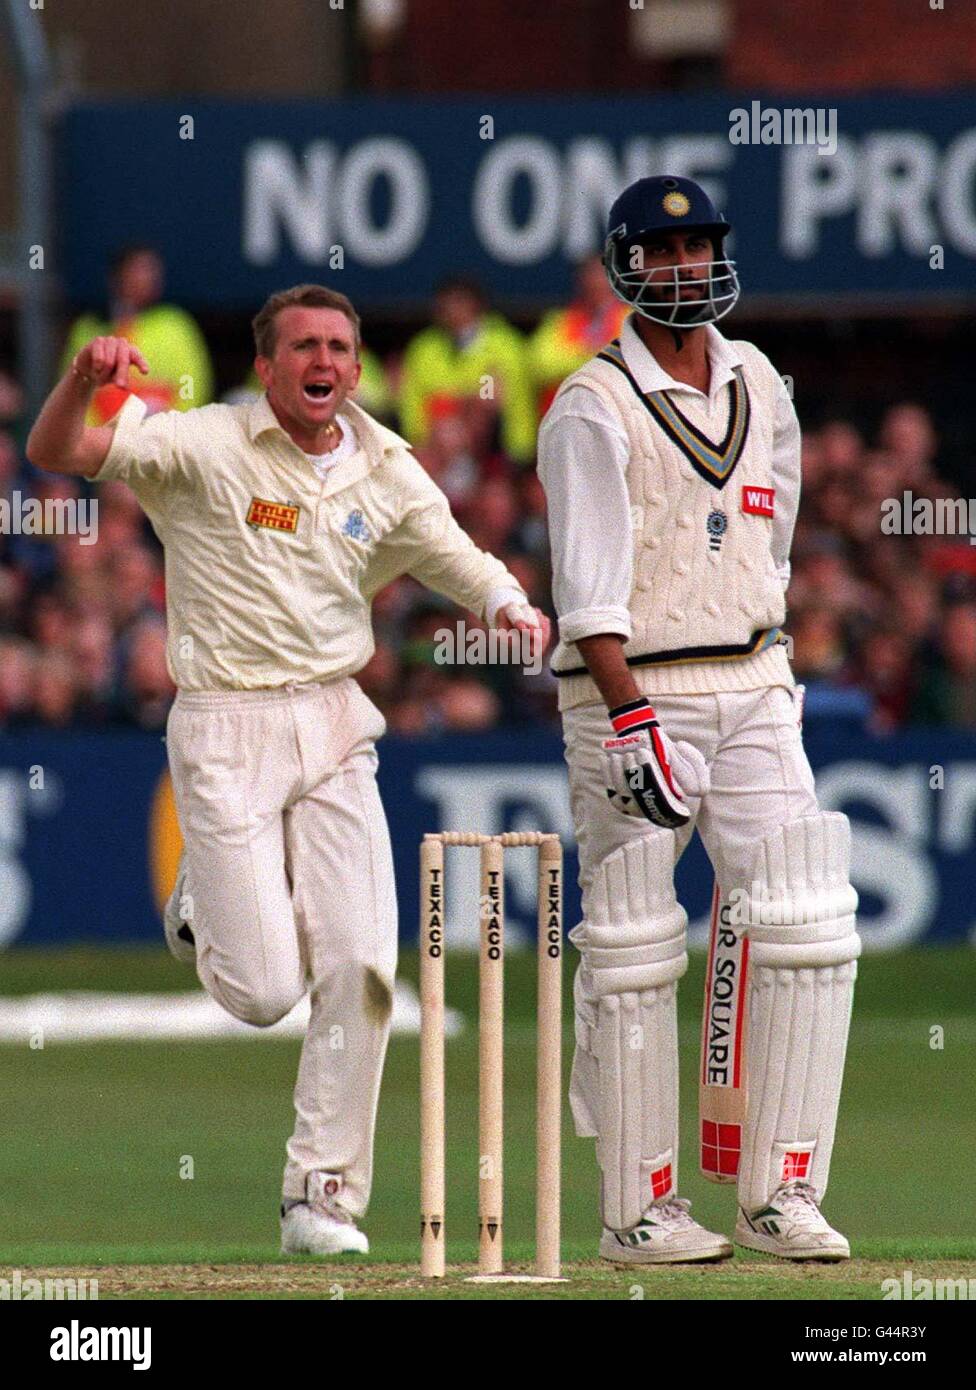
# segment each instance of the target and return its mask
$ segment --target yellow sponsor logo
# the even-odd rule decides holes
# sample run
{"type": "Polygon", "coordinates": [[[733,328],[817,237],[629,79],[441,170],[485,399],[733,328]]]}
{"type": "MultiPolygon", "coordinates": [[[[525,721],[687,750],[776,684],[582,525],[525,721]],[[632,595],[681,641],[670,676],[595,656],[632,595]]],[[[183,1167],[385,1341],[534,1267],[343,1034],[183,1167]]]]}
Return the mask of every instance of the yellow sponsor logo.
{"type": "Polygon", "coordinates": [[[299,508],[296,504],[278,503],[252,496],[246,519],[247,524],[253,528],[263,528],[286,533],[296,533],[298,524],[299,508]]]}

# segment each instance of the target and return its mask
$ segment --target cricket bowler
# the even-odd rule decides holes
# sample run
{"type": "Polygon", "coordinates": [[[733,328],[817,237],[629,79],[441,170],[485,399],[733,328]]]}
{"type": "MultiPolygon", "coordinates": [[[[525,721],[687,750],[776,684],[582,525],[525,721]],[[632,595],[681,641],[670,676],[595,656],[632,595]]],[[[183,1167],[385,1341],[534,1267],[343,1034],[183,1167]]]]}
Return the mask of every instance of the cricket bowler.
{"type": "Polygon", "coordinates": [[[377,742],[386,721],[353,678],[374,653],[369,601],[380,588],[404,572],[487,620],[545,645],[549,626],[499,560],[479,550],[454,521],[448,502],[399,436],[373,419],[350,398],[359,380],[360,321],[349,299],[322,286],[304,285],[272,295],[254,319],[255,368],[265,390],[256,402],[152,414],[132,395],[109,425],[88,429],[84,419],[93,392],[107,383],[127,388],[131,366],[146,374],[151,364],[123,337],[99,337],[84,345],[48,398],[27,441],[30,460],[43,468],[100,480],[121,479],[133,489],[165,550],[169,670],[178,690],[167,724],[167,751],[185,852],[180,875],[166,911],[166,939],[175,955],[194,964],[203,986],[231,1015],[259,1028],[275,1024],[309,991],[311,1014],[295,1087],[295,1127],[287,1146],[281,1213],[282,1251],[318,1255],[369,1251],[358,1223],[369,1201],[376,1111],[391,1018],[397,950],[397,914],[390,839],[376,784],[377,742]]]}
{"type": "Polygon", "coordinates": [[[749,943],[748,1104],[738,1171],[736,1244],[790,1260],[848,1259],[849,1245],[820,1212],[828,1181],[860,943],[855,928],[856,895],[849,882],[850,834],[845,816],[821,811],[801,738],[799,700],[782,635],[790,549],[800,491],[800,429],[787,389],[769,360],[751,343],[727,339],[714,325],[736,305],[740,285],[724,244],[730,229],[701,187],[685,177],[644,177],[623,192],[610,210],[603,262],[614,293],[632,307],[619,337],[563,382],[540,428],[539,471],[547,495],[559,640],[554,656],[580,862],[583,920],[570,935],[581,956],[575,984],[576,1048],[569,1096],[578,1135],[595,1137],[602,1182],[602,1257],[620,1264],[723,1260],[733,1254],[729,1239],[701,1228],[678,1193],[678,1080],[676,988],[686,969],[686,915],[675,898],[674,868],[696,824],[718,880],[749,943]]]}

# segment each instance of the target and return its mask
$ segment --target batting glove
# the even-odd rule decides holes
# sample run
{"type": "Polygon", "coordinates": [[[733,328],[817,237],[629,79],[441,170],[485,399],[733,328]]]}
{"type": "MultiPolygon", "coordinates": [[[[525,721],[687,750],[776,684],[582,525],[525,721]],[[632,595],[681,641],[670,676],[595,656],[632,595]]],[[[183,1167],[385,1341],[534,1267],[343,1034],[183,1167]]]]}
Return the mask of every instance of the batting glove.
{"type": "Polygon", "coordinates": [[[708,792],[710,783],[706,762],[700,752],[688,742],[670,740],[661,728],[650,702],[643,697],[608,712],[615,735],[602,742],[608,795],[612,804],[623,813],[635,817],[643,816],[655,825],[675,830],[687,824],[692,814],[686,803],[686,796],[700,798],[708,792]]]}

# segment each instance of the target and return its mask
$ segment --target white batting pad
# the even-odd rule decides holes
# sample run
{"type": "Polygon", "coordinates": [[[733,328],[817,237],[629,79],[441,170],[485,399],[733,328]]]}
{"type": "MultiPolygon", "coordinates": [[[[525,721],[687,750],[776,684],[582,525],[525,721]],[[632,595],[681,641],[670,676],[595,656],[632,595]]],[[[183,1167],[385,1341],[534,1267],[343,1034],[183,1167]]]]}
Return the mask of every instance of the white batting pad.
{"type": "Polygon", "coordinates": [[[688,967],[685,940],[687,916],[677,901],[674,890],[674,838],[672,832],[655,830],[623,845],[605,858],[595,870],[585,907],[586,920],[571,936],[580,949],[593,976],[593,990],[601,996],[651,988],[680,978],[688,967]]]}
{"type": "Polygon", "coordinates": [[[630,1229],[653,1200],[673,1194],[677,1160],[678,1071],[676,1005],[676,982],[686,970],[685,915],[676,900],[673,887],[674,845],[669,832],[651,832],[613,852],[597,869],[588,898],[586,921],[571,934],[583,957],[576,985],[576,1054],[569,1094],[578,1133],[595,1135],[602,1176],[603,1224],[614,1230],[630,1229]]]}
{"type": "Polygon", "coordinates": [[[850,834],[846,816],[821,813],[771,831],[758,849],[746,925],[750,943],[749,1028],[748,1062],[749,1096],[739,1177],[739,1201],[748,1213],[762,1207],[781,1183],[800,1178],[813,1184],[822,1200],[827,1184],[843,1073],[860,942],[855,929],[856,894],[849,883],[850,834]]]}
{"type": "Polygon", "coordinates": [[[604,1226],[622,1231],[635,1225],[652,1200],[673,1194],[678,1148],[678,1070],[675,984],[654,990],[599,999],[596,1045],[600,1093],[597,1150],[602,1176],[602,1211],[604,1226]]]}

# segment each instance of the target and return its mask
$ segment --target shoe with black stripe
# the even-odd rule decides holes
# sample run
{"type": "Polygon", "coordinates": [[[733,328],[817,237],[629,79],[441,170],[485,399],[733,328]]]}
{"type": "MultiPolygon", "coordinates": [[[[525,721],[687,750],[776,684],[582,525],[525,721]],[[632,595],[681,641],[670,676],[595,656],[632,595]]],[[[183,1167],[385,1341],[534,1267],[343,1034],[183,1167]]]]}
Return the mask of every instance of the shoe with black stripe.
{"type": "Polygon", "coordinates": [[[735,1242],[743,1247],[790,1260],[838,1262],[850,1258],[850,1247],[845,1237],[831,1227],[821,1213],[815,1189],[809,1183],[794,1181],[783,1185],[773,1194],[768,1203],[750,1216],[740,1207],[734,1237],[735,1242]]]}
{"type": "Polygon", "coordinates": [[[639,1223],[628,1230],[618,1232],[605,1227],[600,1242],[600,1258],[618,1265],[661,1264],[719,1261],[733,1256],[733,1247],[726,1238],[708,1231],[689,1216],[690,1201],[672,1196],[653,1203],[645,1210],[639,1223]]]}

